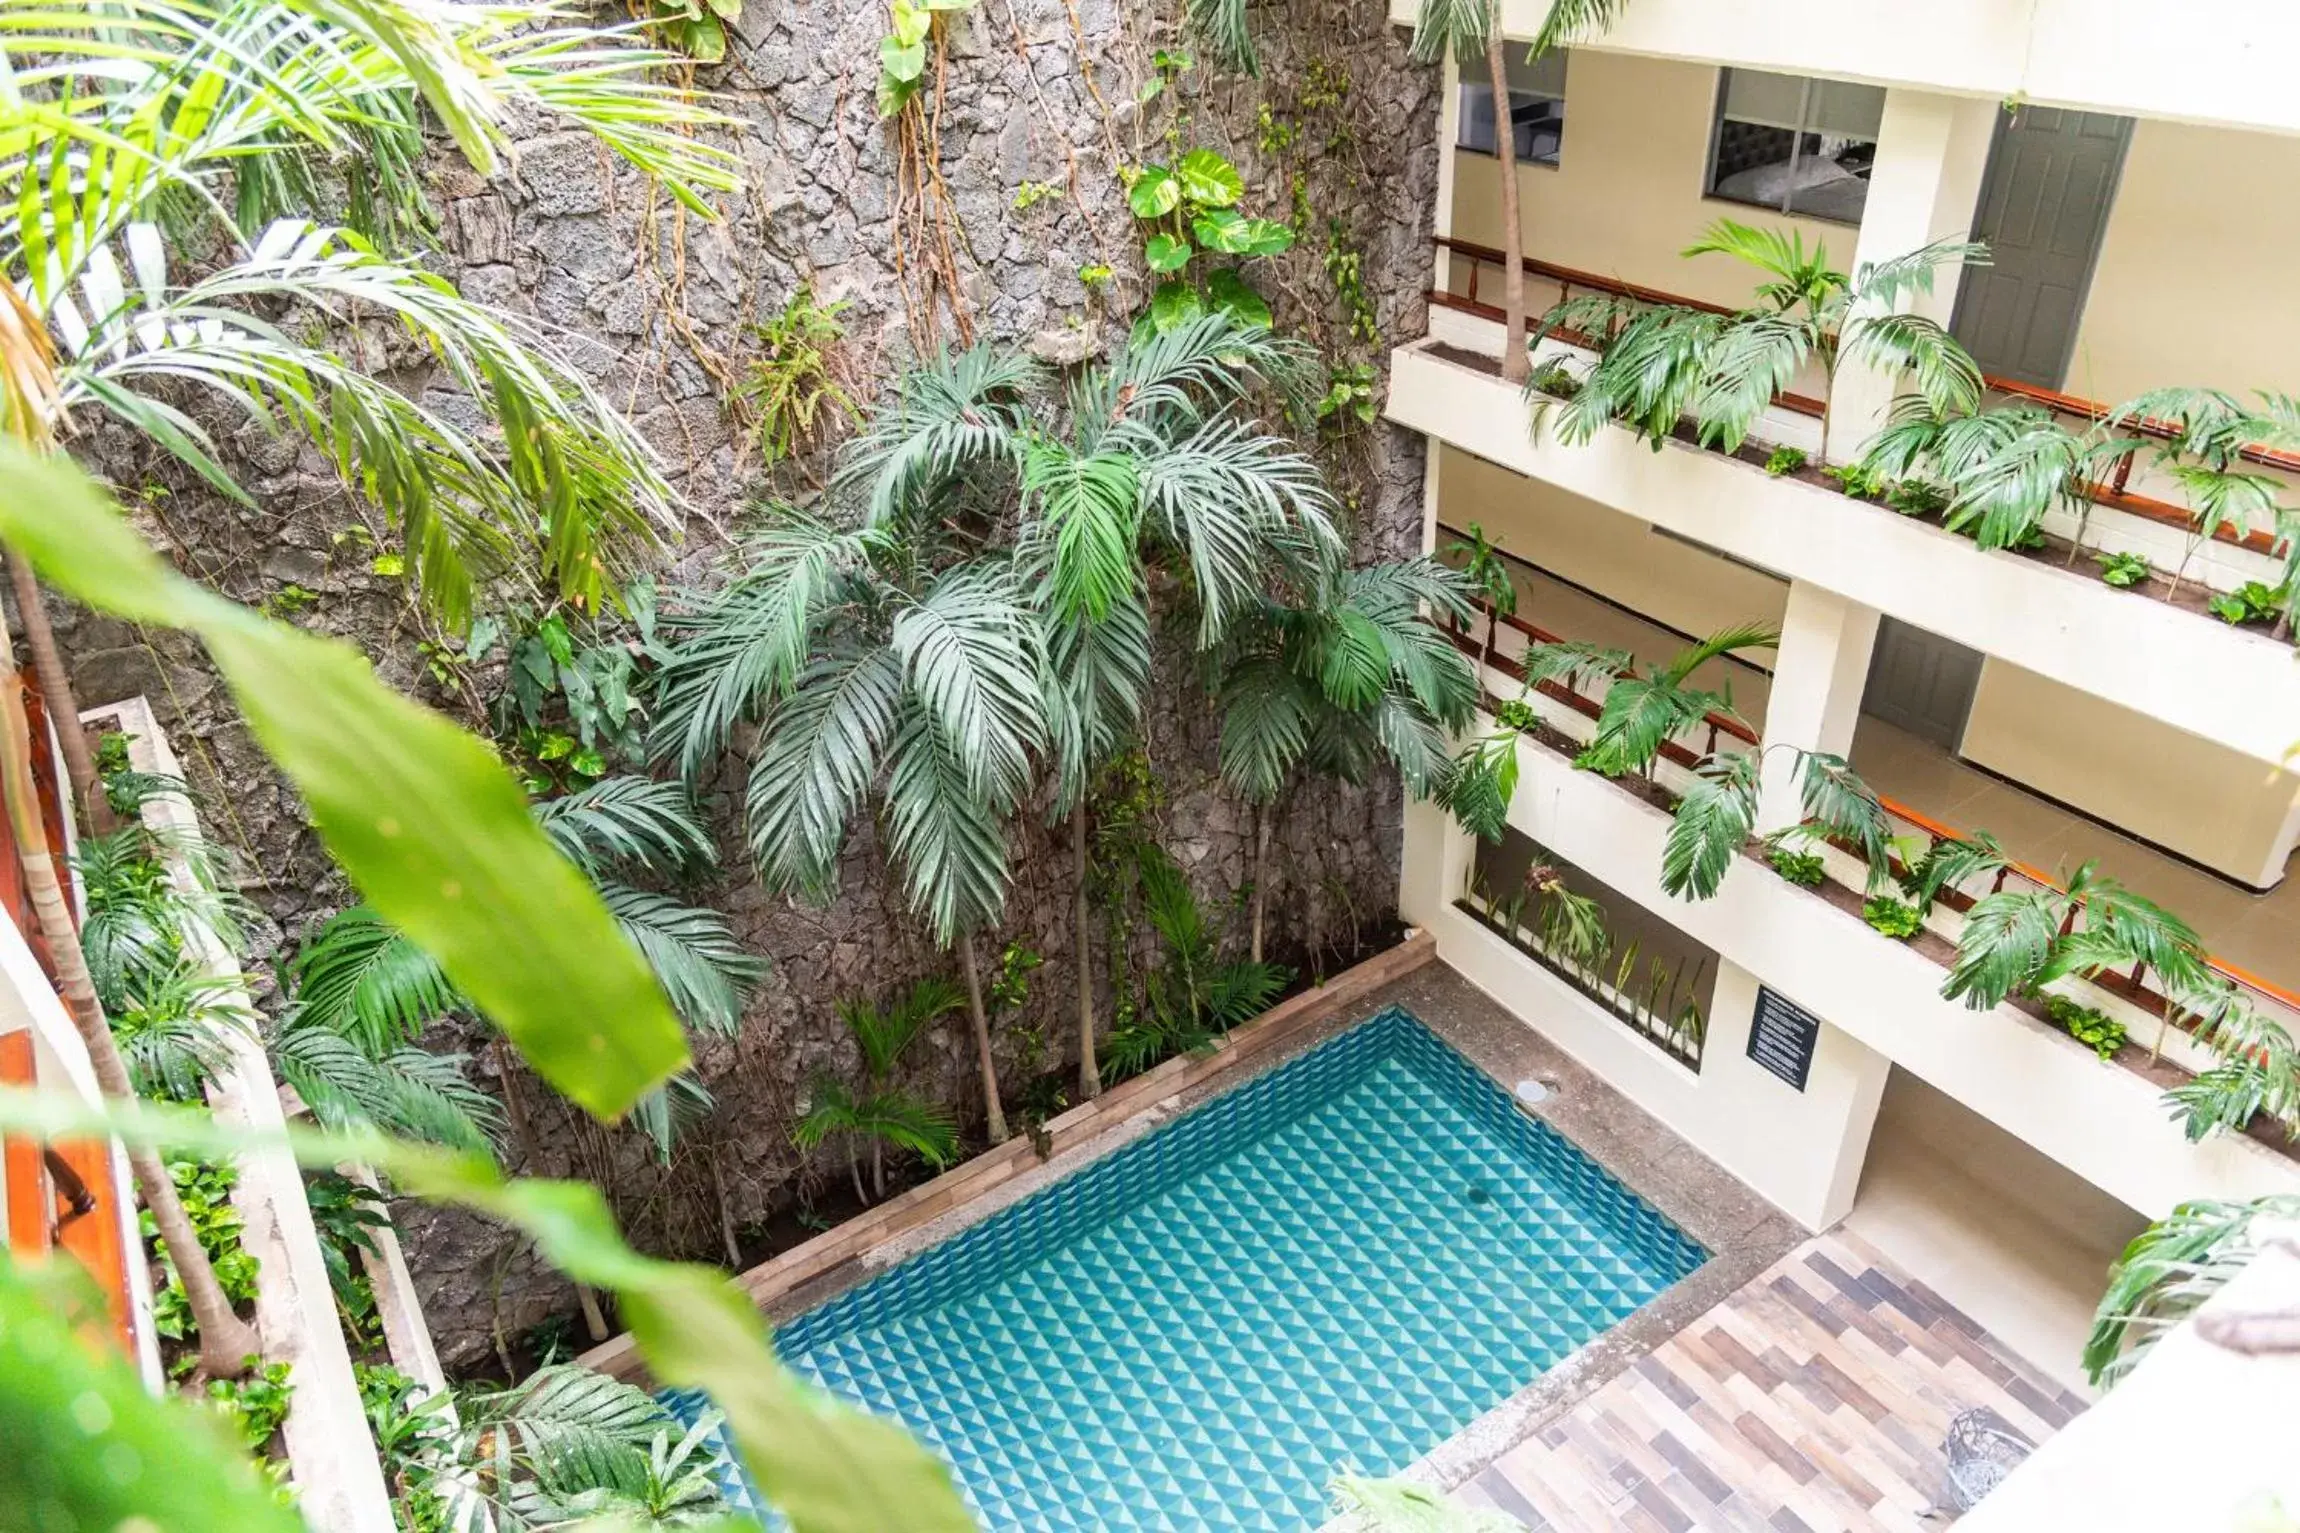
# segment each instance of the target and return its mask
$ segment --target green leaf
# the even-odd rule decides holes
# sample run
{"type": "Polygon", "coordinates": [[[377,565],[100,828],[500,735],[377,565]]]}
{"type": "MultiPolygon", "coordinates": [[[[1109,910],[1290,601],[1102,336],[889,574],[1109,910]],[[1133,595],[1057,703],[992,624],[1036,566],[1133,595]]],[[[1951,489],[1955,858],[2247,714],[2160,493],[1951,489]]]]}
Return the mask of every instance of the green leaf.
{"type": "Polygon", "coordinates": [[[438,959],[443,970],[554,1087],[600,1117],[613,1118],[688,1061],[683,1035],[664,995],[589,885],[537,830],[518,784],[483,743],[380,683],[357,650],[257,616],[172,573],[110,509],[90,481],[62,461],[35,459],[10,442],[0,445],[0,536],[55,588],[113,616],[194,632],[204,640],[258,739],[300,790],[326,843],[371,906],[438,959]]]}
{"type": "Polygon", "coordinates": [[[1172,212],[1179,205],[1182,195],[1182,186],[1172,173],[1160,165],[1146,165],[1139,170],[1128,189],[1128,205],[1138,219],[1154,219],[1172,212]]]}
{"type": "Polygon", "coordinates": [[[683,28],[682,50],[698,63],[713,64],[721,62],[726,54],[726,36],[724,25],[714,10],[706,10],[683,28]]]}
{"type": "Polygon", "coordinates": [[[914,86],[922,78],[925,59],[924,42],[903,43],[897,36],[882,38],[880,49],[883,91],[886,80],[914,86]]]}
{"type": "Polygon", "coordinates": [[[1262,256],[1281,253],[1291,247],[1294,236],[1290,226],[1273,220],[1247,217],[1230,208],[1215,208],[1201,214],[1194,220],[1193,229],[1199,244],[1208,249],[1227,254],[1262,256]]]}
{"type": "Polygon", "coordinates": [[[1216,309],[1226,313],[1242,324],[1267,328],[1272,324],[1272,314],[1267,302],[1258,291],[1232,271],[1224,270],[1213,274],[1206,283],[1206,297],[1216,309]]]}
{"type": "Polygon", "coordinates": [[[81,1317],[101,1325],[101,1301],[79,1268],[67,1262],[24,1267],[0,1253],[0,1439],[13,1447],[0,1457],[0,1504],[11,1527],[67,1529],[163,1528],[182,1533],[302,1533],[303,1520],[277,1500],[224,1428],[220,1416],[170,1392],[149,1392],[128,1357],[113,1345],[90,1345],[74,1328],[81,1317]]]}
{"type": "MultiPolygon", "coordinates": [[[[559,1270],[579,1282],[611,1291],[654,1380],[664,1386],[701,1388],[725,1415],[727,1431],[755,1482],[798,1533],[976,1533],[943,1463],[895,1424],[864,1414],[800,1383],[776,1357],[764,1320],[743,1293],[713,1268],[645,1257],[627,1246],[600,1191],[587,1183],[505,1178],[486,1160],[362,1133],[332,1134],[296,1127],[283,1136],[222,1125],[204,1113],[140,1102],[88,1104],[55,1093],[0,1089],[0,1126],[45,1138],[109,1135],[220,1160],[284,1145],[308,1169],[329,1169],[346,1162],[369,1165],[406,1194],[466,1208],[516,1228],[559,1270]]],[[[171,1529],[198,1526],[172,1510],[181,1484],[195,1484],[180,1441],[150,1461],[167,1465],[171,1509],[152,1524],[171,1529]]],[[[10,1326],[0,1336],[0,1410],[6,1413],[37,1380],[18,1381],[6,1367],[8,1347],[23,1345],[10,1326]]],[[[273,1515],[216,1526],[265,1530],[298,1527],[273,1515]]],[[[88,1517],[49,1526],[112,1529],[118,1520],[88,1517]]],[[[56,1441],[53,1423],[9,1442],[56,1441]]],[[[71,1456],[102,1468],[114,1463],[91,1453],[71,1456]]]]}
{"type": "Polygon", "coordinates": [[[405,574],[405,557],[396,553],[384,553],[376,556],[371,560],[370,567],[371,573],[388,578],[398,578],[405,574]]]}
{"type": "Polygon", "coordinates": [[[1151,236],[1145,244],[1145,261],[1151,271],[1160,274],[1168,274],[1179,270],[1187,264],[1194,252],[1188,241],[1166,233],[1159,233],[1151,236]]]}
{"type": "Polygon", "coordinates": [[[1160,284],[1153,294],[1149,312],[1149,319],[1154,330],[1162,333],[1202,318],[1207,310],[1197,291],[1186,283],[1176,280],[1169,280],[1160,284]]]}
{"type": "Polygon", "coordinates": [[[1183,195],[1200,208],[1226,208],[1235,204],[1244,193],[1243,178],[1233,163],[1213,149],[1199,148],[1186,153],[1176,164],[1175,171],[1183,195]]]}

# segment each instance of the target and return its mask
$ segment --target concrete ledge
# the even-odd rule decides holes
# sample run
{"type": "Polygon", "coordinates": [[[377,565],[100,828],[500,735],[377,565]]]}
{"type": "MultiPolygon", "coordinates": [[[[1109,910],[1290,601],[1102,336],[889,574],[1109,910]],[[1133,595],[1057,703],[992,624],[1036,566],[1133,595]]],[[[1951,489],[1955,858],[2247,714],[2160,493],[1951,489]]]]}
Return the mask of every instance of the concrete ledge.
{"type": "MultiPolygon", "coordinates": [[[[1125,1121],[1261,1059],[1306,1030],[1436,958],[1436,939],[1424,932],[1285,1001],[1228,1034],[1207,1053],[1173,1058],[1047,1121],[1044,1156],[1028,1136],[1017,1137],[739,1275],[735,1280],[761,1308],[885,1243],[923,1227],[1039,1168],[1044,1161],[1089,1143],[1125,1121]]],[[[580,1364],[620,1378],[638,1378],[645,1365],[627,1331],[579,1356],[580,1364]]]]}
{"type": "Polygon", "coordinates": [[[1394,351],[1385,417],[1494,464],[1786,577],[1804,581],[2065,685],[2147,715],[2271,766],[2283,766],[2292,743],[2291,718],[2300,717],[2300,672],[2289,645],[2159,602],[2133,598],[2086,575],[2000,552],[1986,552],[1942,529],[1715,453],[1672,442],[1655,451],[1622,428],[1608,428],[1584,446],[1532,441],[1519,391],[1498,378],[1415,346],[1394,351]]]}

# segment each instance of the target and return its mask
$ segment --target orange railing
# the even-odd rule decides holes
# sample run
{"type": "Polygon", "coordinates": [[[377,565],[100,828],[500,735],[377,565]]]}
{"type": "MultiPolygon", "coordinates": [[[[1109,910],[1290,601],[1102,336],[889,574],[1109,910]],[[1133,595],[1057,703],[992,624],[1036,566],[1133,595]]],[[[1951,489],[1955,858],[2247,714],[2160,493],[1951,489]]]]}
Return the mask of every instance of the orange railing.
{"type": "MultiPolygon", "coordinates": [[[[1727,739],[1755,749],[1761,746],[1759,734],[1733,715],[1712,712],[1705,715],[1706,743],[1702,752],[1677,739],[1664,743],[1661,758],[1688,771],[1727,739]]],[[[1560,637],[1513,614],[1496,614],[1482,597],[1473,603],[1484,621],[1448,632],[1456,647],[1475,661],[1483,654],[1486,622],[1517,633],[1534,643],[1565,643],[1560,637]]],[[[2204,959],[2210,970],[2240,989],[2300,1018],[2300,994],[2209,954],[2204,959]]],[[[2161,990],[2150,987],[2151,973],[2137,967],[2130,975],[2096,975],[2090,982],[2153,1014],[2164,1015],[2169,1003],[2161,990]]],[[[1967,834],[1881,793],[1877,801],[1889,816],[1934,840],[1967,840],[1967,834]]],[[[1603,691],[1583,692],[1562,681],[1544,681],[1535,690],[1586,718],[1596,719],[1602,708],[1603,691]]],[[[2027,863],[2010,859],[1994,880],[1989,892],[1999,892],[2015,880],[2041,890],[2065,892],[2065,887],[2047,873],[2027,863]]],[[[1522,684],[1525,673],[1522,663],[1503,652],[1496,644],[1487,664],[1522,684]]],[[[1977,898],[1958,889],[1942,893],[1940,902],[1961,913],[1977,898]]]]}
{"type": "MultiPolygon", "coordinates": [[[[1733,312],[1725,306],[1524,256],[1522,270],[1557,285],[1563,302],[1576,288],[1639,302],[1721,314],[1733,312]]],[[[2107,480],[2086,481],[2078,487],[2089,501],[2148,520],[2184,529],[2194,526],[2196,515],[2185,507],[2129,489],[2135,454],[2129,451],[2119,456],[2107,480]]],[[[1426,295],[1429,303],[1500,323],[1505,311],[1479,296],[1482,267],[1505,265],[1507,255],[1496,248],[1443,235],[1432,235],[1434,246],[1467,258],[1467,294],[1432,287],[1426,295]]],[[[1992,393],[2035,403],[2055,413],[2096,425],[2110,419],[2114,409],[2099,402],[1996,375],[1983,375],[1983,385],[1992,393]]],[[[2273,533],[2217,527],[2214,539],[2264,555],[2274,554],[2279,540],[2273,533]]],[[[2250,445],[2240,453],[2247,462],[2300,476],[2300,456],[2250,445]]],[[[2149,417],[2120,422],[2120,428],[2157,440],[2172,440],[2178,433],[2172,424],[2149,417]]],[[[1785,391],[1774,398],[1783,409],[1818,418],[1825,413],[1824,401],[1785,391]]],[[[1594,349],[1600,338],[1563,328],[1551,332],[1574,344],[1594,349]]]]}

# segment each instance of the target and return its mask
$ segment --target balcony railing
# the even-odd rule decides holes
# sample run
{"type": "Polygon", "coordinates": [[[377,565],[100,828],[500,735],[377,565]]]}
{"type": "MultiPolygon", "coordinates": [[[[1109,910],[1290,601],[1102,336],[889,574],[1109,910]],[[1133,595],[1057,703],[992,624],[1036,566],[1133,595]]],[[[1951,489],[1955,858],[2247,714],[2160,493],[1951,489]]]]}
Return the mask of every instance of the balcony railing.
{"type": "MultiPolygon", "coordinates": [[[[2131,487],[2139,450],[2133,449],[2115,459],[2106,479],[2083,482],[2078,488],[2091,503],[2191,533],[2198,519],[2190,509],[2131,487]]],[[[1526,273],[1556,285],[1561,303],[1579,290],[1644,303],[1721,314],[1734,312],[1725,306],[1524,256],[1520,264],[1526,273]]],[[[1466,271],[1466,294],[1433,287],[1427,294],[1428,303],[1499,324],[1505,317],[1503,309],[1481,296],[1481,272],[1506,265],[1506,254],[1497,248],[1435,234],[1432,245],[1457,257],[1466,271]]],[[[1983,385],[1992,395],[2034,403],[2059,416],[2097,426],[2113,417],[2112,405],[1993,375],[1983,375],[1983,385]]],[[[2214,530],[2214,540],[2264,556],[2274,556],[2280,539],[2267,531],[2247,531],[2224,525],[2214,530]]],[[[2300,456],[2253,445],[2241,450],[2240,457],[2256,466],[2300,478],[2300,456]]],[[[2179,435],[2169,422],[2145,417],[2119,421],[2118,431],[2166,443],[2179,435]]],[[[1784,391],[1773,400],[1780,409],[1815,418],[1825,415],[1824,400],[1784,391]]],[[[1550,333],[1582,349],[1597,350],[1603,339],[1561,327],[1550,333]]]]}
{"type": "MultiPolygon", "coordinates": [[[[2084,1001],[2119,1016],[2128,1010],[2171,1026],[2165,1038],[2165,1054],[2193,1072],[2218,1062],[2186,1037],[2187,1022],[2153,970],[2138,968],[2128,974],[2101,974],[2071,981],[2084,1001]]],[[[1721,749],[1741,751],[1760,749],[1760,736],[1739,718],[1711,711],[1695,726],[1663,744],[1653,781],[1656,787],[1673,799],[1701,757],[1721,749]]],[[[1478,621],[1450,635],[1455,645],[1475,662],[1483,654],[1489,625],[1496,636],[1488,664],[1498,674],[1524,685],[1525,671],[1519,658],[1526,644],[1560,643],[1559,637],[1513,614],[1497,615],[1481,600],[1478,621]]],[[[1985,889],[1944,889],[1927,915],[1927,927],[1953,944],[1961,932],[1964,913],[1982,896],[2008,889],[2067,892],[2050,874],[2014,859],[1992,877],[1985,889]]],[[[1897,828],[1895,872],[1904,873],[1923,860],[1935,840],[1967,839],[1966,834],[1892,798],[1878,795],[1878,802],[1897,828]]],[[[2300,1037],[2300,993],[2207,954],[2207,968],[2242,993],[2260,1011],[2300,1037]]],[[[1542,721],[1571,741],[1586,743],[1581,733],[1601,713],[1606,686],[1578,689],[1569,679],[1540,682],[1533,691],[1555,707],[1542,721]]],[[[1866,867],[1846,848],[1824,859],[1832,880],[1858,894],[1866,892],[1866,867]]],[[[1489,707],[1504,700],[1485,688],[1489,707]]]]}

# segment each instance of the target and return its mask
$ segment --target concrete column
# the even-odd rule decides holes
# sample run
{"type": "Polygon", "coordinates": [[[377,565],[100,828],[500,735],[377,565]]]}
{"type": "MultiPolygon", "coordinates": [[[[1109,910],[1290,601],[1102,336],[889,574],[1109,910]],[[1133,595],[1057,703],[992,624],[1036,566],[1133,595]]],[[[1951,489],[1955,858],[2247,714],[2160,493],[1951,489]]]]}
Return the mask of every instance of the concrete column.
{"type": "Polygon", "coordinates": [[[1805,581],[1791,584],[1766,712],[1757,829],[1761,834],[1798,823],[1802,816],[1798,786],[1799,758],[1776,745],[1843,756],[1850,751],[1879,620],[1878,613],[1805,581]]]}
{"type": "MultiPolygon", "coordinates": [[[[1851,270],[1901,256],[1941,239],[1967,237],[1971,231],[1999,105],[1996,101],[1894,88],[1886,93],[1875,160],[1851,270]]],[[[1896,378],[1867,367],[1847,365],[1839,369],[1832,394],[1826,449],[1831,462],[1848,461],[1884,423],[1896,391],[1896,378]]],[[[1956,301],[1958,269],[1939,268],[1934,292],[1904,298],[1903,306],[1946,324],[1956,301]]]]}
{"type": "Polygon", "coordinates": [[[1429,927],[1439,913],[1447,910],[1466,892],[1468,873],[1475,860],[1476,839],[1461,828],[1449,813],[1431,802],[1408,799],[1404,811],[1399,902],[1400,917],[1409,925],[1429,927]]]}
{"type": "Polygon", "coordinates": [[[1759,981],[1751,972],[1721,961],[1704,1045],[1700,1090],[1707,1111],[1697,1125],[1671,1124],[1809,1230],[1822,1231],[1842,1219],[1852,1206],[1892,1061],[1824,1020],[1803,1092],[1747,1057],[1759,981]]]}

